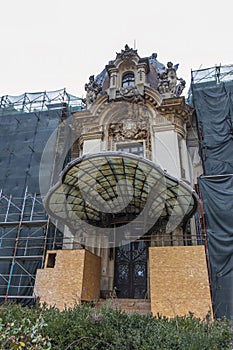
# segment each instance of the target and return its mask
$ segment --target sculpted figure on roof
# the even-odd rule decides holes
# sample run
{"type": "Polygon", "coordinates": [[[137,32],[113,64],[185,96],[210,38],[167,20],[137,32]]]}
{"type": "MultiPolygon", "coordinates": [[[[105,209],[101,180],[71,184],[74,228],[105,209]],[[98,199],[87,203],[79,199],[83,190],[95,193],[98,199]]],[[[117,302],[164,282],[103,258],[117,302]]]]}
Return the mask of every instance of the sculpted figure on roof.
{"type": "Polygon", "coordinates": [[[94,76],[95,75],[91,75],[89,78],[89,82],[85,84],[86,97],[83,101],[87,106],[88,107],[96,100],[100,93],[102,89],[101,85],[100,85],[95,81],[94,76]]]}
{"type": "Polygon", "coordinates": [[[185,81],[181,78],[179,79],[176,72],[178,68],[178,64],[174,66],[172,62],[168,62],[167,64],[167,68],[162,72],[158,74],[159,78],[159,80],[158,91],[166,97],[169,97],[180,96],[182,92],[185,87],[185,81]]]}
{"type": "Polygon", "coordinates": [[[176,96],[180,96],[182,93],[186,85],[186,83],[184,79],[180,78],[179,81],[179,83],[176,87],[176,96]]]}

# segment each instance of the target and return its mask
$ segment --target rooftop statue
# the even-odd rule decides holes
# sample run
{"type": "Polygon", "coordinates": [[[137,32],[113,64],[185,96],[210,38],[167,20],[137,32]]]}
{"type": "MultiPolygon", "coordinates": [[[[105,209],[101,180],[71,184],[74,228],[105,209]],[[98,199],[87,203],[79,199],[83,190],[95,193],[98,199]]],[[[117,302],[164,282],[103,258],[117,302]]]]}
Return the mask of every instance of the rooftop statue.
{"type": "Polygon", "coordinates": [[[87,106],[88,107],[96,100],[100,93],[102,89],[101,85],[94,79],[94,75],[91,75],[89,78],[89,82],[85,84],[86,98],[82,100],[87,106]]]}
{"type": "Polygon", "coordinates": [[[176,72],[178,65],[174,66],[172,62],[168,62],[167,64],[167,68],[162,72],[158,74],[159,78],[159,81],[158,90],[161,94],[166,96],[167,97],[172,97],[176,96],[176,97],[180,96],[182,92],[185,87],[186,83],[182,78],[178,78],[176,72]]]}

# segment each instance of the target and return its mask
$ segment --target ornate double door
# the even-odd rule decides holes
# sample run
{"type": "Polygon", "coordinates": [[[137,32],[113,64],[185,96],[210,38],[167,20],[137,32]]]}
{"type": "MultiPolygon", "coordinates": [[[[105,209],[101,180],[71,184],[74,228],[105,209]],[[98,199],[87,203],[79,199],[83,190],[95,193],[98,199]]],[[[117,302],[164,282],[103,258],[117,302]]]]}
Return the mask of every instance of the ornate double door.
{"type": "Polygon", "coordinates": [[[147,293],[147,268],[148,246],[147,242],[140,241],[136,241],[121,246],[116,248],[115,261],[115,269],[114,286],[116,287],[117,297],[121,298],[125,298],[142,299],[146,297],[147,293]]]}

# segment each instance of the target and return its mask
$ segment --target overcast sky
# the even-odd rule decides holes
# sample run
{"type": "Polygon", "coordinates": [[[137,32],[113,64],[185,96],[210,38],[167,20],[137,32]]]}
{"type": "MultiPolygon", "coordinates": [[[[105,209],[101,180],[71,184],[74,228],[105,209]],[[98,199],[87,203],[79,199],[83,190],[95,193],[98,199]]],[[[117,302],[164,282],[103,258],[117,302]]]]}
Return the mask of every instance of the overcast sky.
{"type": "Polygon", "coordinates": [[[167,0],[146,0],[142,1],[122,0],[111,1],[47,0],[34,1],[30,0],[0,0],[1,8],[0,32],[1,42],[0,69],[0,95],[19,95],[25,92],[51,91],[66,88],[69,93],[81,97],[85,95],[84,85],[91,74],[98,75],[109,61],[116,58],[116,53],[121,51],[126,43],[132,48],[136,42],[136,48],[141,57],[149,56],[154,52],[158,53],[157,60],[164,64],[171,60],[174,64],[179,63],[178,75],[187,81],[186,94],[190,83],[191,70],[210,67],[220,64],[224,65],[233,64],[232,23],[232,1],[228,0],[217,1],[201,0],[192,1],[186,0],[171,1],[167,0]]]}

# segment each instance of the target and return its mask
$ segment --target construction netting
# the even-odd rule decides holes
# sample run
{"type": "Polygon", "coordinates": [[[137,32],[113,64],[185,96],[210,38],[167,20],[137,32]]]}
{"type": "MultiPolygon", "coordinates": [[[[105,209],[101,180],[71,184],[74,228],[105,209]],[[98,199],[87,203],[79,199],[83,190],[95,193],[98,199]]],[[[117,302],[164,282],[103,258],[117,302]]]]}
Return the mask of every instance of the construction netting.
{"type": "Polygon", "coordinates": [[[75,110],[81,110],[81,99],[68,94],[63,90],[58,91],[30,94],[26,94],[16,97],[2,96],[0,106],[0,122],[1,126],[0,133],[0,148],[1,152],[0,165],[0,188],[4,193],[19,197],[23,197],[26,188],[33,193],[39,194],[39,169],[41,157],[46,143],[53,132],[58,129],[58,125],[62,118],[66,118],[75,110]]]}
{"type": "Polygon", "coordinates": [[[206,222],[206,232],[208,244],[208,249],[210,264],[210,271],[212,291],[213,308],[217,317],[221,317],[225,316],[233,320],[233,176],[217,176],[215,177],[203,177],[199,178],[199,185],[202,196],[206,222]]]}
{"type": "Polygon", "coordinates": [[[216,67],[203,70],[192,73],[192,100],[196,113],[197,125],[199,137],[199,151],[202,161],[204,171],[204,175],[199,178],[199,185],[201,197],[203,202],[210,267],[210,271],[213,306],[216,317],[221,317],[226,316],[233,320],[233,150],[233,66],[226,66],[224,67],[216,67]]]}
{"type": "Polygon", "coordinates": [[[231,174],[233,171],[233,120],[233,82],[221,82],[219,83],[200,83],[192,85],[193,97],[193,102],[195,107],[198,123],[198,127],[200,146],[200,153],[203,163],[205,175],[226,174],[231,174]]]}
{"type": "MultiPolygon", "coordinates": [[[[0,101],[0,222],[0,300],[11,299],[17,299],[25,302],[33,300],[33,291],[36,269],[42,268],[46,249],[56,249],[61,246],[62,234],[51,224],[43,206],[39,183],[39,171],[42,154],[45,146],[52,133],[58,132],[61,121],[68,117],[71,113],[82,109],[81,99],[69,94],[64,90],[27,94],[15,97],[9,96],[3,96],[0,101]]],[[[45,175],[52,181],[54,167],[50,164],[45,175]]],[[[56,136],[52,145],[55,160],[56,154],[56,136]]]]}

